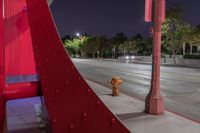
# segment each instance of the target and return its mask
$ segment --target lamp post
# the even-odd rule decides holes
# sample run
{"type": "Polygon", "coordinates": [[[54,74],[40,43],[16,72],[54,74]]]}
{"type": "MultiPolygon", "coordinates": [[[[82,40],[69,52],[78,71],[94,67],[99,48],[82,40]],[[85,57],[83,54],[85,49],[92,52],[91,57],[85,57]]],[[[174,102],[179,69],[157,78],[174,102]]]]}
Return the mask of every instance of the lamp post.
{"type": "MultiPolygon", "coordinates": [[[[152,67],[152,71],[151,86],[150,91],[147,96],[145,100],[145,112],[156,115],[163,114],[164,112],[164,102],[160,92],[160,65],[161,39],[161,30],[162,22],[164,21],[165,17],[165,0],[153,0],[155,1],[150,4],[154,4],[154,12],[153,16],[154,24],[153,43],[153,54],[152,67]]],[[[148,2],[150,1],[148,0],[147,0],[148,2]]],[[[149,18],[148,19],[149,21],[149,18]]]]}

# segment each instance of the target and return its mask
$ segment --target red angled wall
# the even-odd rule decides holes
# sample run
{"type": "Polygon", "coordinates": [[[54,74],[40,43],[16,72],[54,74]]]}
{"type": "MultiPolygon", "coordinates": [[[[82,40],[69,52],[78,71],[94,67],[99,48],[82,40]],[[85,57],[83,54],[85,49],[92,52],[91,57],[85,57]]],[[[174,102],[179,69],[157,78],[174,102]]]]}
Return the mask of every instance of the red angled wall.
{"type": "Polygon", "coordinates": [[[4,31],[3,25],[2,6],[2,0],[0,0],[0,133],[3,129],[4,124],[5,110],[5,101],[3,93],[5,88],[5,68],[4,63],[5,59],[4,55],[5,57],[4,52],[4,33],[3,29],[4,31]]]}
{"type": "Polygon", "coordinates": [[[6,75],[9,76],[25,75],[30,74],[35,74],[35,64],[33,56],[32,45],[31,41],[30,32],[28,21],[26,4],[26,0],[4,0],[4,4],[5,30],[5,35],[6,55],[6,75]]]}

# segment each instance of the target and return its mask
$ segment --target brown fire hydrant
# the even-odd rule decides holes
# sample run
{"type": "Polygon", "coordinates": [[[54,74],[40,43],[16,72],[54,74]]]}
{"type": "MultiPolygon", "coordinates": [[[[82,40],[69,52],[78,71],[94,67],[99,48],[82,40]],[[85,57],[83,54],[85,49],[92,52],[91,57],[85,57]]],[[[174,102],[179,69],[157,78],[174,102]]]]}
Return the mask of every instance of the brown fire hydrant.
{"type": "Polygon", "coordinates": [[[120,77],[112,77],[111,83],[112,85],[112,91],[113,89],[112,95],[114,96],[118,96],[119,94],[119,88],[122,83],[122,81],[120,77]]]}

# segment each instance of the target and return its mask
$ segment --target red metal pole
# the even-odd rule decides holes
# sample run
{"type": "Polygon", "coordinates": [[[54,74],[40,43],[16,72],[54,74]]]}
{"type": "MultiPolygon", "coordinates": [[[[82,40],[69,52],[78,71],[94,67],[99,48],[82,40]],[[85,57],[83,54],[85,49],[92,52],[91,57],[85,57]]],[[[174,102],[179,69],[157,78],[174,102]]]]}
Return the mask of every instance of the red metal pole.
{"type": "Polygon", "coordinates": [[[4,128],[5,111],[5,101],[4,97],[5,83],[5,53],[4,36],[4,32],[3,28],[4,26],[3,11],[3,2],[4,1],[0,0],[0,132],[3,132],[4,128]]]}
{"type": "Polygon", "coordinates": [[[152,73],[151,86],[150,91],[146,98],[145,103],[145,110],[147,113],[156,115],[163,114],[164,112],[164,102],[160,92],[160,61],[161,43],[161,28],[164,17],[163,12],[164,7],[165,9],[165,0],[154,0],[154,19],[155,23],[154,27],[154,31],[153,38],[154,36],[153,43],[153,54],[152,69],[152,73]]]}

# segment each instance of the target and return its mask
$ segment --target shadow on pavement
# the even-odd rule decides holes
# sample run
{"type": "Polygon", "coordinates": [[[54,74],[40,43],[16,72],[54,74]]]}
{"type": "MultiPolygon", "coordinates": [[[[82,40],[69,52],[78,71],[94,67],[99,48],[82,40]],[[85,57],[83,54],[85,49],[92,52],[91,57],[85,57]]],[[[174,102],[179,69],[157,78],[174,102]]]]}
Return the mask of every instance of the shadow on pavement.
{"type": "Polygon", "coordinates": [[[143,112],[135,112],[133,113],[128,113],[120,114],[116,114],[116,115],[119,119],[123,121],[124,120],[126,120],[139,117],[147,115],[143,112]]]}

